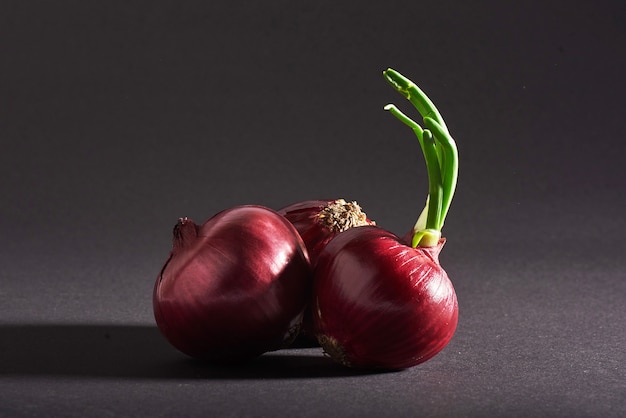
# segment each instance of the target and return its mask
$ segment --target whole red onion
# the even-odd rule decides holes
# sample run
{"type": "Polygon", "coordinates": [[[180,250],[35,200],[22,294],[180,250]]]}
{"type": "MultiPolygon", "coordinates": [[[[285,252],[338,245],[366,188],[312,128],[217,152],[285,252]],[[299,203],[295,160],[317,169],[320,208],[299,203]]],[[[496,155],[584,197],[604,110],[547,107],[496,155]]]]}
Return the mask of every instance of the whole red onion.
{"type": "Polygon", "coordinates": [[[438,255],[444,243],[443,238],[437,246],[411,248],[395,235],[377,227],[363,227],[347,230],[331,241],[321,253],[315,269],[313,319],[319,343],[333,359],[347,366],[361,368],[401,369],[413,366],[429,359],[445,347],[454,334],[458,318],[458,307],[455,291],[446,273],[439,264],[438,255]]]}
{"type": "Polygon", "coordinates": [[[195,358],[229,362],[243,360],[283,347],[294,339],[300,328],[304,309],[310,298],[311,270],[306,248],[294,227],[282,216],[270,209],[259,206],[239,206],[218,213],[200,226],[186,218],[180,219],[174,229],[173,249],[156,282],[153,295],[154,314],[158,327],[167,340],[180,351],[195,358]]]}
{"type": "Polygon", "coordinates": [[[278,210],[278,212],[287,218],[297,229],[307,248],[312,266],[315,264],[320,253],[330,240],[340,233],[352,227],[371,225],[375,225],[374,221],[370,220],[355,201],[349,202],[343,199],[335,199],[333,200],[308,200],[289,205],[278,210]]]}

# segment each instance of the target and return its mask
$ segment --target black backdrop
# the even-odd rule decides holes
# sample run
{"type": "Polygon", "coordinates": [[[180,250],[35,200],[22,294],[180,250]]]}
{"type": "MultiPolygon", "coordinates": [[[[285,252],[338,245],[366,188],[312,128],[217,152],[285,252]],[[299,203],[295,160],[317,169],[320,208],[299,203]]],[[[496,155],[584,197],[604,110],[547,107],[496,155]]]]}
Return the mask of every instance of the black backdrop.
{"type": "Polygon", "coordinates": [[[622,1],[458,1],[316,2],[302,5],[287,1],[233,2],[94,1],[2,1],[0,14],[0,416],[364,416],[622,416],[626,413],[625,350],[624,176],[626,11],[622,1]],[[403,372],[378,374],[354,373],[334,365],[313,347],[267,354],[246,367],[231,369],[200,367],[169,347],[155,329],[150,303],[153,282],[170,248],[172,226],[181,215],[201,222],[223,208],[252,202],[276,208],[299,200],[324,197],[357,200],[378,224],[403,234],[417,218],[427,192],[424,163],[412,133],[381,108],[391,101],[410,113],[409,104],[386,84],[380,72],[391,66],[413,79],[436,102],[460,148],[459,188],[443,232],[449,240],[440,259],[456,286],[460,307],[459,329],[449,346],[431,361],[403,372]]]}

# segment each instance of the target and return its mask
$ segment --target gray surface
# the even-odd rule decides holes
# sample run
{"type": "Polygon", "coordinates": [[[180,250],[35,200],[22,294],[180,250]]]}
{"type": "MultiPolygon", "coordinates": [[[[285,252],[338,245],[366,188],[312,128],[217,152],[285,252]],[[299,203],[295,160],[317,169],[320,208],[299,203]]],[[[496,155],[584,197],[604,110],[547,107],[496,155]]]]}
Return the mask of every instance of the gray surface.
{"type": "Polygon", "coordinates": [[[288,2],[231,2],[214,6],[197,2],[9,2],[0,4],[0,194],[0,416],[624,416],[626,341],[624,235],[626,228],[623,214],[626,14],[621,1],[580,2],[466,3],[387,2],[383,5],[323,2],[300,7],[288,2]],[[409,112],[408,104],[385,84],[380,71],[391,65],[417,82],[438,105],[460,146],[460,185],[444,230],[448,240],[441,259],[456,287],[460,306],[459,328],[448,348],[427,363],[402,372],[377,374],[355,373],[330,363],[317,348],[298,348],[266,355],[251,364],[234,369],[201,367],[175,351],[158,334],[150,311],[153,282],[170,248],[171,229],[180,215],[200,221],[235,204],[253,203],[276,207],[308,198],[337,197],[357,200],[377,223],[399,234],[411,227],[427,193],[423,162],[411,133],[381,108],[391,101],[409,112]]]}

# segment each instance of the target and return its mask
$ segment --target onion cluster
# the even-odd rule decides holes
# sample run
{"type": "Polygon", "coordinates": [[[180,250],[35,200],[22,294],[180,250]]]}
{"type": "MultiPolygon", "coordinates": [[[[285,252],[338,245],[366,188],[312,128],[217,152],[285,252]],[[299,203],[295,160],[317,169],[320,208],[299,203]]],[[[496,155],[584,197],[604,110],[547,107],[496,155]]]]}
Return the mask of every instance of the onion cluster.
{"type": "Polygon", "coordinates": [[[458,304],[453,286],[439,262],[439,254],[445,242],[441,230],[456,185],[457,165],[456,147],[439,112],[421,90],[396,71],[389,69],[383,73],[388,82],[411,102],[424,117],[425,130],[392,105],[384,107],[416,133],[425,157],[429,179],[429,192],[426,205],[415,225],[407,235],[400,237],[377,226],[356,203],[342,199],[310,200],[292,204],[276,211],[262,206],[246,205],[224,210],[200,225],[182,217],[174,228],[173,248],[156,281],[153,294],[153,307],[157,326],[166,339],[180,351],[195,358],[217,362],[237,362],[288,346],[299,334],[316,340],[333,360],[350,368],[404,369],[428,360],[442,350],[452,338],[458,322],[458,304]]]}

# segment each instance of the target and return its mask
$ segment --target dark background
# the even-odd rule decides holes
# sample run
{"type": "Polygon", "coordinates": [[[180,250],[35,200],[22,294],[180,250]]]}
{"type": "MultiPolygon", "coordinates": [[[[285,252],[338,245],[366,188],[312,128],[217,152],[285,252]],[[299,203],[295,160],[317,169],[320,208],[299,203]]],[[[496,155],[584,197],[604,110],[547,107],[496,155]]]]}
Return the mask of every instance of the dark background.
{"type": "Polygon", "coordinates": [[[624,178],[626,93],[626,8],[623,1],[503,1],[270,2],[126,1],[1,1],[0,14],[0,416],[625,416],[626,348],[624,178]],[[188,216],[199,222],[232,205],[255,203],[277,208],[299,200],[324,197],[356,199],[377,223],[396,233],[406,232],[420,212],[427,192],[423,159],[412,133],[381,108],[390,101],[410,113],[410,104],[388,86],[380,73],[391,66],[414,80],[439,107],[460,149],[459,187],[444,229],[448,242],[440,260],[456,286],[461,315],[457,333],[447,348],[429,362],[399,373],[359,374],[332,364],[317,348],[300,348],[268,354],[241,368],[211,368],[193,363],[167,345],[154,326],[151,298],[153,282],[170,249],[171,229],[178,217],[188,216]]]}

